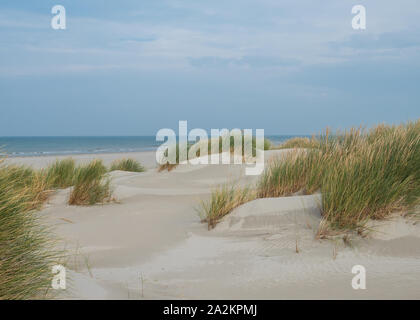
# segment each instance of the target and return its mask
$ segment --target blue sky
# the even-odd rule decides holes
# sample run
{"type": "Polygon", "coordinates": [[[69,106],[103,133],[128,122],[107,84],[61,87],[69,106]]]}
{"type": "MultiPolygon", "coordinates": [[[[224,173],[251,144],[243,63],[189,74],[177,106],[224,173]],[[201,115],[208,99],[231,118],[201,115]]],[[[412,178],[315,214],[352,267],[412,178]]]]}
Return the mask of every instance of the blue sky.
{"type": "Polygon", "coordinates": [[[84,0],[39,1],[27,0],[1,0],[0,8],[0,136],[85,135],[153,135],[161,128],[177,128],[178,120],[188,120],[189,128],[264,128],[267,134],[315,134],[326,127],[343,128],[362,125],[369,126],[380,122],[395,123],[420,118],[420,3],[416,0],[393,1],[375,0],[299,0],[124,0],[114,1],[84,0]],[[52,7],[57,4],[65,6],[67,13],[67,30],[53,30],[50,25],[52,7]],[[365,5],[367,12],[367,30],[353,30],[351,8],[357,4],[365,5]]]}

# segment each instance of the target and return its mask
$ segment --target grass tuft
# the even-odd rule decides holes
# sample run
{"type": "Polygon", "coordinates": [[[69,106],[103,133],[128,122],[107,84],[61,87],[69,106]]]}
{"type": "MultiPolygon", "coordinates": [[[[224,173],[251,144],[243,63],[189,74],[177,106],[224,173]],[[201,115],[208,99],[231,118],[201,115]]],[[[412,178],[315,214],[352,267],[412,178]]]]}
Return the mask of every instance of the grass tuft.
{"type": "Polygon", "coordinates": [[[297,193],[310,194],[320,191],[322,195],[322,212],[323,218],[318,235],[322,237],[330,232],[353,230],[361,233],[366,230],[364,225],[371,219],[384,219],[394,212],[410,212],[420,204],[420,120],[396,126],[379,125],[367,131],[360,128],[356,128],[331,135],[328,129],[319,138],[310,140],[294,140],[285,146],[295,148],[271,162],[258,181],[255,192],[250,189],[237,189],[225,186],[213,192],[210,201],[201,203],[201,212],[210,229],[223,217],[239,205],[256,197],[260,198],[290,196],[297,193]]]}
{"type": "Polygon", "coordinates": [[[203,222],[208,223],[209,230],[215,227],[215,225],[219,222],[221,218],[228,214],[234,209],[242,204],[255,199],[255,193],[249,188],[237,188],[233,185],[223,185],[212,192],[210,200],[201,202],[200,206],[197,210],[201,217],[203,222]]]}
{"type": "MultiPolygon", "coordinates": [[[[196,143],[187,143],[187,154],[189,155],[192,149],[193,156],[187,158],[189,159],[193,158],[200,157],[200,146],[204,145],[204,149],[207,145],[207,154],[210,155],[212,154],[212,147],[211,149],[212,139],[200,141],[196,143]]],[[[165,170],[170,171],[177,167],[181,162],[188,159],[180,159],[179,150],[179,142],[177,142],[175,146],[170,146],[169,148],[176,148],[176,163],[172,164],[166,163],[159,165],[158,170],[160,172],[165,170]]],[[[230,135],[229,140],[229,149],[232,154],[235,150],[234,141],[234,137],[230,135]]],[[[256,138],[255,135],[252,139],[252,154],[254,158],[256,155],[256,138]]],[[[272,145],[270,140],[264,138],[264,150],[270,150],[272,145]]],[[[217,138],[219,141],[219,149],[213,153],[221,153],[223,149],[223,141],[222,137],[217,138]]],[[[241,140],[242,150],[242,155],[244,155],[244,139],[243,135],[241,140]]],[[[166,157],[168,154],[168,149],[165,153],[166,157]]]]}
{"type": "Polygon", "coordinates": [[[57,160],[51,165],[46,169],[46,176],[47,182],[51,187],[56,189],[67,188],[73,185],[73,179],[75,172],[75,168],[76,168],[74,159],[69,158],[67,159],[57,160]]]}
{"type": "Polygon", "coordinates": [[[102,203],[111,200],[111,196],[110,183],[109,179],[105,176],[107,169],[100,160],[95,160],[88,164],[77,168],[74,178],[74,186],[71,192],[69,200],[69,205],[92,205],[98,203],[102,203]]]}
{"type": "Polygon", "coordinates": [[[288,196],[300,190],[309,195],[320,189],[322,195],[323,217],[327,223],[328,228],[338,230],[346,229],[363,230],[365,223],[370,219],[382,219],[387,217],[390,213],[398,211],[406,211],[419,203],[420,193],[420,121],[398,126],[390,126],[380,125],[366,132],[361,129],[352,129],[346,132],[332,135],[327,131],[321,136],[317,148],[303,151],[295,150],[273,162],[263,174],[257,188],[257,197],[269,197],[288,196]]]}
{"type": "Polygon", "coordinates": [[[52,279],[51,266],[60,262],[58,253],[51,249],[54,244],[49,230],[43,226],[42,218],[33,210],[43,202],[41,194],[46,190],[45,177],[28,168],[12,166],[6,166],[0,163],[0,285],[0,299],[36,299],[45,298],[52,279]]]}
{"type": "Polygon", "coordinates": [[[137,161],[133,159],[127,158],[129,159],[123,159],[114,161],[111,165],[110,171],[121,170],[121,171],[138,172],[144,172],[145,168],[137,161]]]}
{"type": "Polygon", "coordinates": [[[366,222],[370,219],[382,219],[394,212],[403,212],[411,209],[419,203],[420,195],[420,120],[416,123],[410,123],[406,125],[387,127],[381,126],[373,129],[366,135],[358,138],[360,131],[355,131],[344,136],[339,144],[335,145],[331,152],[335,157],[334,162],[329,166],[329,170],[324,174],[321,181],[323,197],[323,215],[333,229],[354,229],[361,230],[366,222]]]}
{"type": "Polygon", "coordinates": [[[319,147],[319,142],[314,136],[310,139],[306,137],[297,137],[287,140],[278,146],[273,147],[272,149],[285,149],[304,148],[315,148],[319,147]]]}
{"type": "Polygon", "coordinates": [[[273,160],[268,169],[264,171],[259,180],[257,186],[257,196],[260,198],[290,196],[297,192],[301,192],[305,194],[311,194],[320,188],[319,178],[322,174],[325,168],[323,165],[323,156],[319,151],[309,152],[299,150],[295,150],[287,153],[281,157],[273,160]]]}
{"type": "Polygon", "coordinates": [[[89,164],[76,168],[73,159],[67,159],[56,162],[44,170],[34,170],[26,166],[6,165],[0,160],[0,299],[38,299],[51,297],[53,292],[50,288],[52,278],[51,267],[56,264],[62,264],[64,258],[63,253],[54,249],[56,243],[41,216],[36,212],[48,198],[53,188],[63,188],[74,185],[69,202],[71,204],[90,205],[110,199],[111,194],[108,180],[105,175],[107,171],[101,161],[94,161],[89,164]]]}
{"type": "MultiPolygon", "coordinates": [[[[43,171],[36,171],[29,167],[13,165],[2,165],[1,168],[3,171],[3,177],[5,180],[9,179],[13,184],[13,188],[21,190],[25,190],[28,197],[27,205],[29,206],[29,209],[39,209],[42,205],[48,198],[51,192],[49,184],[43,171]]],[[[1,165],[1,159],[0,162],[1,165]]]]}

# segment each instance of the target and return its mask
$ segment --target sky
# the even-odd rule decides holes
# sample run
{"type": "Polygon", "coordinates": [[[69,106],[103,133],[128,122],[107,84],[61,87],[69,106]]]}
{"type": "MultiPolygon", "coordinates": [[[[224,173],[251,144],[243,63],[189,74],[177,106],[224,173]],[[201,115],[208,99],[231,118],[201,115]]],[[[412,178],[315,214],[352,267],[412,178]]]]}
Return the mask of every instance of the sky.
{"type": "Polygon", "coordinates": [[[265,129],[265,134],[315,134],[326,128],[345,129],[354,126],[371,126],[381,122],[396,123],[418,119],[420,114],[420,4],[418,0],[389,1],[385,0],[122,0],[115,1],[90,0],[0,0],[0,136],[56,136],[155,135],[160,128],[178,129],[178,120],[188,120],[188,128],[216,128],[265,129]],[[367,30],[353,30],[351,22],[354,16],[351,11],[354,5],[364,5],[367,13],[367,30]],[[51,27],[52,7],[58,4],[66,8],[66,30],[56,30],[51,27]]]}

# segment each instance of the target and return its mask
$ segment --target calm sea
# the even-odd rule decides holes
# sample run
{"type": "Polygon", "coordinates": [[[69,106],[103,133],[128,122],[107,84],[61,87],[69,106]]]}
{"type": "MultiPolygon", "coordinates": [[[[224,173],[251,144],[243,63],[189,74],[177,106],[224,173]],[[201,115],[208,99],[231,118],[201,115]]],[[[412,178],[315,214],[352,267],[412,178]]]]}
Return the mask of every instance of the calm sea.
{"type": "MultiPolygon", "coordinates": [[[[0,154],[6,154],[9,156],[31,156],[54,155],[88,154],[101,153],[120,153],[127,152],[150,151],[154,150],[163,142],[157,142],[155,136],[120,136],[106,137],[101,137],[0,137],[0,154]]],[[[272,135],[266,137],[276,144],[278,144],[297,135],[272,135]]]]}

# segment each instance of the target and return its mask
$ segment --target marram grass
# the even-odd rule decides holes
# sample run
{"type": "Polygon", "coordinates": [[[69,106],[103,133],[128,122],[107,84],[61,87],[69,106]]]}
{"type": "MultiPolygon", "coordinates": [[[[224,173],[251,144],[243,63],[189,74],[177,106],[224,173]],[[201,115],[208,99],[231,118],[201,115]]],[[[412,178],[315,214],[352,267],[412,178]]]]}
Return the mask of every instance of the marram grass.
{"type": "MultiPolygon", "coordinates": [[[[196,143],[188,143],[186,147],[187,149],[187,158],[192,159],[201,156],[200,148],[204,143],[204,148],[207,148],[207,155],[219,153],[223,152],[223,141],[222,137],[216,138],[218,141],[218,150],[212,150],[212,139],[208,140],[200,140],[196,143]]],[[[179,141],[173,146],[169,146],[167,151],[166,149],[165,156],[168,156],[168,150],[170,149],[175,149],[176,159],[174,164],[166,163],[161,164],[157,167],[159,172],[165,170],[170,171],[177,167],[179,164],[188,159],[180,159],[179,146],[179,141]]],[[[235,149],[234,140],[234,136],[230,136],[227,142],[230,153],[234,153],[235,149]]],[[[252,149],[252,154],[255,158],[256,154],[256,138],[257,137],[253,136],[251,141],[252,149]]],[[[271,141],[265,138],[263,146],[264,150],[270,150],[272,146],[271,141]]],[[[242,154],[243,156],[245,151],[244,144],[244,139],[243,135],[240,137],[241,141],[242,154]]]]}
{"type": "Polygon", "coordinates": [[[53,188],[65,188],[69,187],[73,185],[73,179],[75,172],[76,167],[74,159],[68,158],[69,159],[57,160],[46,169],[46,175],[47,183],[53,188]]]}
{"type": "Polygon", "coordinates": [[[306,137],[296,137],[287,140],[283,143],[278,146],[273,146],[272,149],[281,149],[306,148],[315,148],[319,146],[319,142],[314,136],[310,139],[306,137]]]}
{"type": "Polygon", "coordinates": [[[419,203],[420,195],[420,121],[404,125],[388,127],[380,126],[369,131],[367,135],[363,137],[353,144],[354,136],[360,133],[348,134],[344,137],[344,142],[349,139],[352,143],[344,143],[345,147],[335,146],[336,160],[322,177],[323,211],[324,218],[328,221],[333,228],[338,229],[346,228],[355,229],[363,228],[364,223],[370,219],[380,219],[385,218],[394,212],[404,212],[411,209],[419,203]]]}
{"type": "Polygon", "coordinates": [[[303,152],[293,151],[282,159],[278,159],[264,172],[258,185],[257,192],[259,197],[268,197],[287,196],[299,191],[310,194],[320,189],[322,196],[323,218],[328,222],[328,226],[333,229],[354,229],[361,230],[368,219],[382,219],[394,212],[408,210],[418,203],[420,195],[420,121],[398,126],[389,126],[381,125],[366,132],[361,129],[355,129],[332,136],[328,131],[319,139],[319,145],[315,148],[303,152]]]}
{"type": "Polygon", "coordinates": [[[298,192],[302,192],[309,195],[319,189],[320,185],[319,180],[325,168],[326,157],[318,150],[312,152],[304,150],[289,151],[284,155],[274,160],[267,169],[262,173],[257,186],[257,196],[260,198],[290,196],[298,192]]]}
{"type": "Polygon", "coordinates": [[[28,167],[13,165],[6,165],[0,160],[0,299],[40,299],[52,297],[54,290],[50,290],[53,275],[51,269],[53,265],[62,264],[64,260],[64,253],[54,249],[56,242],[50,230],[37,211],[48,198],[53,189],[69,187],[74,184],[69,201],[69,204],[90,205],[110,199],[111,193],[106,175],[107,171],[101,161],[94,161],[84,166],[76,167],[73,160],[67,159],[56,162],[44,170],[34,170],[28,167]]]}
{"type": "Polygon", "coordinates": [[[145,168],[137,161],[133,159],[129,158],[128,159],[124,159],[116,160],[111,164],[110,171],[121,170],[121,171],[138,172],[144,172],[145,168]]]}
{"type": "Polygon", "coordinates": [[[52,249],[54,244],[50,231],[44,227],[40,216],[33,210],[42,200],[39,193],[44,191],[45,182],[40,182],[40,177],[30,169],[22,167],[6,166],[0,163],[0,299],[43,299],[52,291],[48,291],[51,285],[52,276],[51,269],[52,265],[59,263],[60,258],[59,253],[52,249]]]}
{"type": "MultiPolygon", "coordinates": [[[[343,133],[331,134],[328,130],[322,135],[308,145],[308,140],[290,143],[288,147],[297,147],[271,162],[262,175],[256,187],[255,193],[257,198],[290,196],[298,192],[312,194],[318,191],[322,193],[322,208],[323,222],[318,236],[322,236],[333,230],[355,230],[363,233],[365,224],[369,219],[383,219],[396,212],[404,213],[409,211],[420,204],[420,120],[396,126],[380,125],[368,131],[355,128],[343,133]],[[302,147],[306,150],[296,149],[302,147]]],[[[201,204],[201,211],[205,213],[206,221],[212,226],[235,207],[247,201],[247,196],[241,197],[242,189],[223,187],[213,192],[210,200],[201,204]]]]}
{"type": "Polygon", "coordinates": [[[232,210],[241,205],[256,198],[254,191],[249,188],[238,188],[233,185],[228,185],[226,184],[214,190],[211,195],[211,199],[208,201],[202,201],[199,208],[197,210],[202,219],[202,221],[207,223],[209,230],[215,227],[215,226],[225,215],[229,214],[232,210]]]}
{"type": "Polygon", "coordinates": [[[111,199],[110,181],[106,176],[107,169],[100,160],[95,160],[86,165],[78,167],[76,170],[74,178],[74,185],[69,198],[69,205],[92,205],[97,203],[101,203],[112,200],[111,199]]]}
{"type": "Polygon", "coordinates": [[[39,209],[46,200],[47,200],[51,190],[45,174],[42,170],[40,171],[36,171],[29,167],[13,165],[3,165],[0,159],[1,168],[3,171],[3,176],[4,180],[10,180],[13,184],[13,188],[21,190],[26,189],[28,198],[27,204],[30,209],[39,209]]]}

